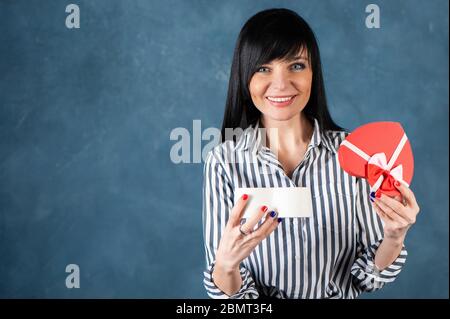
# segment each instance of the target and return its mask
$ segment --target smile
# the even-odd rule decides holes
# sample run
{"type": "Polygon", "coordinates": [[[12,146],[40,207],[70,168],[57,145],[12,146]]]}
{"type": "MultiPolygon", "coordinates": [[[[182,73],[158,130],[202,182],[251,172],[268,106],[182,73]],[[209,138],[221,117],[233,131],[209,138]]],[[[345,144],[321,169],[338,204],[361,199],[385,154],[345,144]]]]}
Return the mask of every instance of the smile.
{"type": "Polygon", "coordinates": [[[285,106],[290,105],[296,96],[297,95],[292,95],[294,96],[282,97],[266,97],[272,105],[277,106],[285,106]]]}

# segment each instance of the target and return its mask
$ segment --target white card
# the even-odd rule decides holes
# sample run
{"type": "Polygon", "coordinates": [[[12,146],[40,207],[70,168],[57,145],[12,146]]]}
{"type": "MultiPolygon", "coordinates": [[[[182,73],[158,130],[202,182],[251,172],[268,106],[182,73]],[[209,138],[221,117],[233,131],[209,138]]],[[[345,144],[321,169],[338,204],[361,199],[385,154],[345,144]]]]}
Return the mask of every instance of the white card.
{"type": "Polygon", "coordinates": [[[307,187],[276,187],[274,188],[236,188],[234,194],[234,203],[244,194],[248,194],[249,198],[245,208],[244,217],[247,218],[256,212],[264,205],[268,206],[269,211],[274,210],[278,213],[278,217],[286,218],[287,217],[312,217],[312,205],[310,189],[307,187]]]}

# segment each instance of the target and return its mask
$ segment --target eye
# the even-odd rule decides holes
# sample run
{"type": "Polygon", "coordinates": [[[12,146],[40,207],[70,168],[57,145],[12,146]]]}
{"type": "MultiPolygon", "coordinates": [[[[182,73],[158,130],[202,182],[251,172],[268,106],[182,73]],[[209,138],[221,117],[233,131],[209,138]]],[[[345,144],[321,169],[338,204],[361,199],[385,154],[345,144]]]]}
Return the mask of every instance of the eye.
{"type": "Polygon", "coordinates": [[[292,68],[295,70],[302,70],[306,68],[305,64],[303,63],[296,63],[292,65],[292,68]]]}
{"type": "Polygon", "coordinates": [[[268,68],[266,67],[261,67],[257,69],[257,72],[266,72],[263,70],[268,70],[268,68]]]}

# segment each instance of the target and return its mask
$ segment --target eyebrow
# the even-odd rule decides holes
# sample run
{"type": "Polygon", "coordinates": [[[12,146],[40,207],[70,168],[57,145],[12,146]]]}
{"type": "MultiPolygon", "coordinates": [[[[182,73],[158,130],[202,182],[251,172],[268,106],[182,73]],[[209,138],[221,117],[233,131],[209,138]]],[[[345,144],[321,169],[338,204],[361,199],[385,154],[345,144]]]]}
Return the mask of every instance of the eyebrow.
{"type": "MultiPolygon", "coordinates": [[[[296,56],[293,58],[287,59],[284,61],[288,62],[292,62],[298,60],[302,60],[309,61],[309,58],[307,56],[301,55],[303,56],[296,56]]],[[[265,63],[269,65],[273,63],[271,62],[267,63],[265,63]]]]}
{"type": "Polygon", "coordinates": [[[289,59],[289,61],[293,61],[295,60],[302,59],[307,61],[309,60],[307,56],[297,56],[292,59],[289,59]]]}
{"type": "MultiPolygon", "coordinates": [[[[307,56],[301,55],[303,56],[296,56],[293,58],[289,59],[285,59],[285,61],[289,63],[297,60],[304,60],[308,62],[309,62],[309,58],[307,56]]],[[[269,62],[264,64],[262,65],[271,65],[272,63],[273,62],[269,62]]]]}

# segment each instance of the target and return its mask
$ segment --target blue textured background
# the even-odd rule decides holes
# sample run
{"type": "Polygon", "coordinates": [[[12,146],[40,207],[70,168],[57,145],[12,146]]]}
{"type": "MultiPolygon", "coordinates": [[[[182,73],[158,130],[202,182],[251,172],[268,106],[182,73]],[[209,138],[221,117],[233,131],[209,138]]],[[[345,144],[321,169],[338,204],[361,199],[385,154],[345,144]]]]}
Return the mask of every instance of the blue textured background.
{"type": "Polygon", "coordinates": [[[0,226],[0,297],[89,297],[206,298],[202,282],[204,259],[201,219],[202,164],[172,164],[169,155],[172,144],[168,136],[173,128],[184,127],[192,131],[192,119],[202,119],[202,128],[220,127],[232,54],[239,30],[249,17],[260,10],[273,7],[285,7],[298,11],[310,24],[319,39],[331,112],[337,123],[351,130],[366,122],[381,120],[401,121],[411,141],[417,167],[412,185],[422,211],[406,242],[409,252],[407,264],[396,282],[364,298],[448,298],[448,188],[449,182],[448,161],[448,1],[196,1],[121,1],[117,0],[73,1],[0,1],[0,226]],[[81,12],[81,29],[65,28],[65,6],[71,2],[79,4],[81,12]],[[381,8],[381,29],[366,29],[365,24],[365,6],[373,2],[381,8]],[[77,263],[81,270],[81,289],[65,288],[65,265],[77,263]]]}

